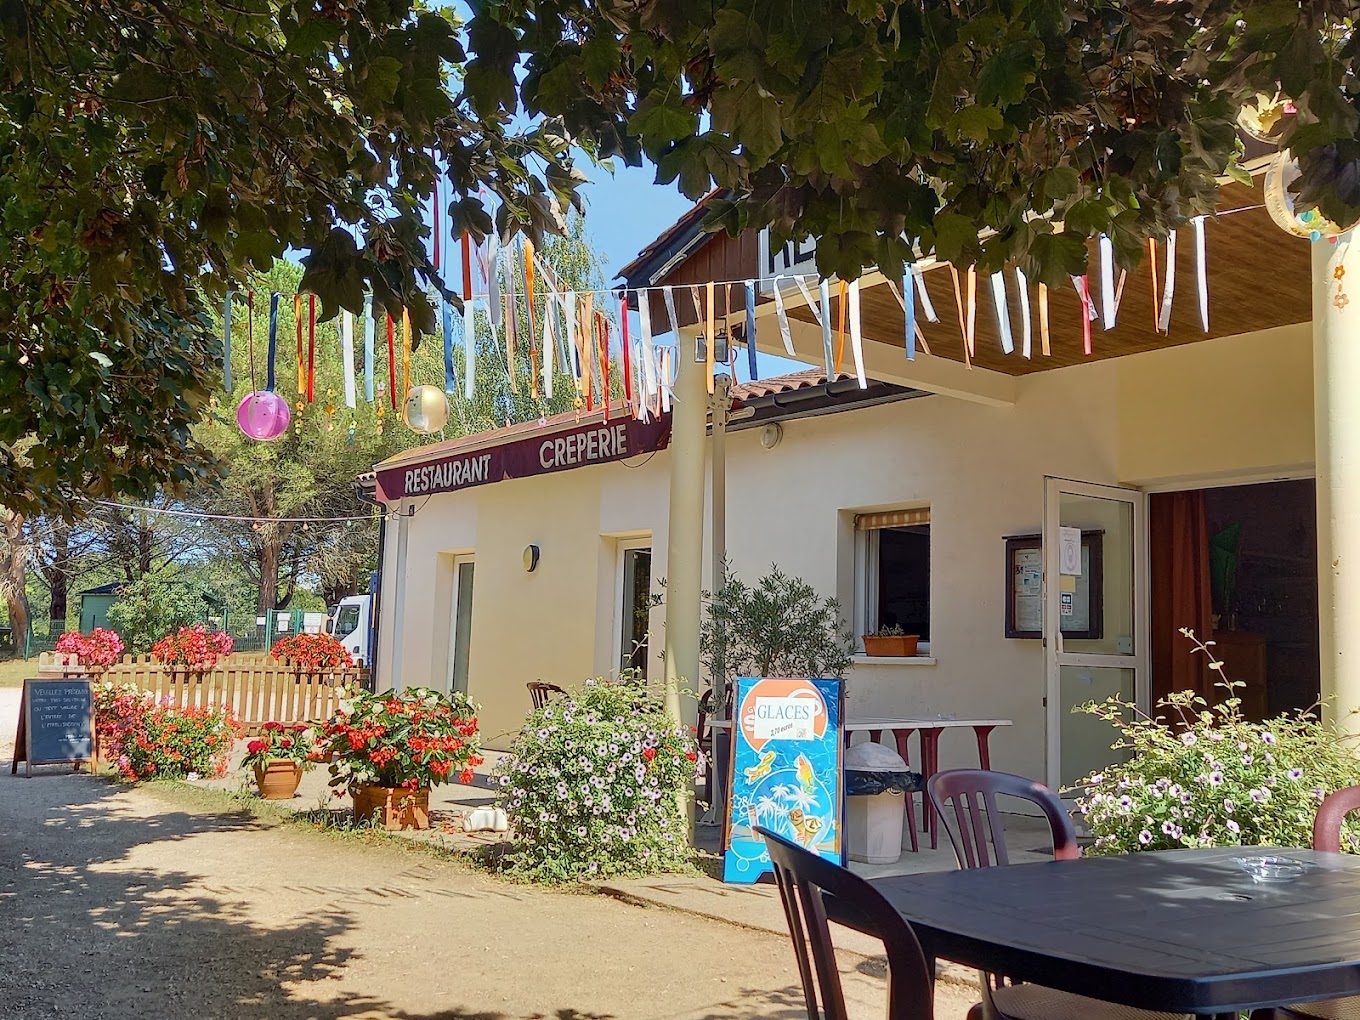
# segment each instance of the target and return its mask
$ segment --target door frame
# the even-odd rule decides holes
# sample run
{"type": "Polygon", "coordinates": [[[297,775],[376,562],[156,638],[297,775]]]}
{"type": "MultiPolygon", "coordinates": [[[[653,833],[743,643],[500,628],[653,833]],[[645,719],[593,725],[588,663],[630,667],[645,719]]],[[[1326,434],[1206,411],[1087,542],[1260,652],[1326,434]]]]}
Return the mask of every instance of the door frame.
{"type": "Polygon", "coordinates": [[[1045,475],[1044,486],[1042,540],[1043,556],[1043,643],[1045,664],[1046,774],[1049,785],[1056,790],[1061,787],[1061,735],[1062,731],[1061,670],[1063,666],[1132,669],[1134,673],[1134,700],[1139,709],[1148,711],[1150,698],[1150,658],[1149,637],[1150,615],[1150,553],[1147,514],[1147,492],[1138,488],[1086,482],[1045,475]],[[1061,495],[1065,494],[1112,500],[1130,504],[1133,545],[1133,628],[1134,650],[1132,654],[1077,652],[1065,652],[1060,627],[1060,587],[1051,581],[1059,576],[1059,536],[1061,495]]]}

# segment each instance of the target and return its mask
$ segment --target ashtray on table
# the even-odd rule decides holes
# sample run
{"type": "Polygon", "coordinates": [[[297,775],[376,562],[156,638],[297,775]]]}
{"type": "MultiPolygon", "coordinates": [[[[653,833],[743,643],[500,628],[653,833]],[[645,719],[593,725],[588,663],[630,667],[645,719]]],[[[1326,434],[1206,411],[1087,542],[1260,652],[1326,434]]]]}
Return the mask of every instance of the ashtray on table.
{"type": "Polygon", "coordinates": [[[1306,862],[1290,857],[1275,855],[1234,858],[1234,862],[1256,882],[1286,882],[1300,877],[1310,869],[1311,865],[1306,862]]]}

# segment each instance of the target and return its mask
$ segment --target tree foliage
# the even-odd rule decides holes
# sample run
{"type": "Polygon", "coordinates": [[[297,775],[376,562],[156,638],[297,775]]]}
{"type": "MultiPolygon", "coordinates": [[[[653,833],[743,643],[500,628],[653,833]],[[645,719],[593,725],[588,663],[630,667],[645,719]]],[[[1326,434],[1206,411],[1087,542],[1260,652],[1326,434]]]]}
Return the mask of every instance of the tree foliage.
{"type": "Polygon", "coordinates": [[[1236,113],[1245,101],[1282,91],[1297,107],[1280,139],[1301,161],[1300,202],[1343,224],[1360,218],[1360,83],[1353,70],[1360,38],[1350,30],[1360,9],[1355,2],[1180,0],[953,0],[949,3],[896,0],[487,0],[470,26],[474,58],[468,70],[500,106],[562,118],[571,132],[632,163],[653,160],[661,182],[675,181],[696,200],[715,184],[731,194],[712,204],[709,223],[732,231],[772,224],[777,240],[815,236],[819,272],[851,279],[873,264],[892,274],[918,253],[994,269],[1011,262],[1051,285],[1085,269],[1088,238],[1107,233],[1125,267],[1142,258],[1146,242],[1216,207],[1219,175],[1240,173],[1236,113]]]}
{"type": "Polygon", "coordinates": [[[0,505],[29,513],[42,506],[72,511],[71,494],[148,498],[164,484],[188,487],[212,479],[215,462],[192,429],[208,406],[220,350],[211,315],[228,289],[291,249],[308,252],[302,285],[319,296],[323,319],[344,307],[358,312],[365,289],[386,309],[408,308],[418,337],[436,325],[429,291],[439,287],[427,251],[427,211],[437,177],[454,232],[556,232],[583,176],[571,166],[567,140],[557,123],[512,124],[497,78],[475,68],[462,77],[463,45],[453,13],[426,9],[421,0],[41,0],[0,0],[0,330],[7,350],[0,360],[0,505]],[[26,440],[36,440],[27,459],[14,452],[26,440]]]}

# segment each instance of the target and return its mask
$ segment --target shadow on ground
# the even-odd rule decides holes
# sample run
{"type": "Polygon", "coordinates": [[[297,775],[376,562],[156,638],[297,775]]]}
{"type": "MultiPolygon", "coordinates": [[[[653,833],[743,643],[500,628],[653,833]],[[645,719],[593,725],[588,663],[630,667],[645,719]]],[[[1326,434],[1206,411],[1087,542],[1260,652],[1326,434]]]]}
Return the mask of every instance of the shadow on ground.
{"type": "MultiPolygon", "coordinates": [[[[322,875],[301,875],[288,889],[305,892],[316,906],[261,922],[259,905],[231,899],[233,879],[214,876],[209,883],[195,873],[193,836],[271,828],[246,810],[196,814],[171,807],[151,818],[124,809],[118,799],[128,795],[109,781],[85,776],[55,775],[15,778],[0,770],[0,954],[0,1016],[22,1020],[56,1016],[133,1016],[153,1018],[312,1020],[381,1017],[396,1020],[614,1020],[579,1003],[544,1013],[508,1013],[460,1002],[434,1012],[412,1013],[381,997],[344,994],[327,995],[327,986],[366,952],[392,957],[394,946],[370,946],[352,937],[358,906],[351,890],[329,888],[322,875]],[[136,861],[150,847],[170,866],[139,867],[136,861]],[[342,948],[357,941],[363,950],[342,948]]],[[[791,1020],[805,1015],[797,987],[742,990],[726,1001],[683,1012],[686,1017],[725,1020],[756,1017],[791,1020]]],[[[435,937],[438,920],[457,916],[445,908],[432,907],[429,936],[435,937]]],[[[672,1014],[663,1001],[634,1015],[662,1018],[672,1014]]],[[[238,872],[241,887],[250,886],[252,861],[243,858],[238,872]]],[[[373,895],[392,894],[377,875],[373,895]]],[[[533,946],[524,946],[526,968],[532,968],[533,946]]]]}

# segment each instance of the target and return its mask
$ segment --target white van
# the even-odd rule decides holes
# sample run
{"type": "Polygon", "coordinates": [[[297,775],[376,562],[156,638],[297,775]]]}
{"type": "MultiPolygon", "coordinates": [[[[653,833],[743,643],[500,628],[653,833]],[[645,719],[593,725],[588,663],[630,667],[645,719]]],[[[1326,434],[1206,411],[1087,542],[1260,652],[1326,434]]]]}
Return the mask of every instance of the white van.
{"type": "Polygon", "coordinates": [[[335,608],[326,628],[348,650],[356,665],[366,666],[370,664],[369,642],[371,632],[373,595],[363,594],[343,598],[335,608]]]}

